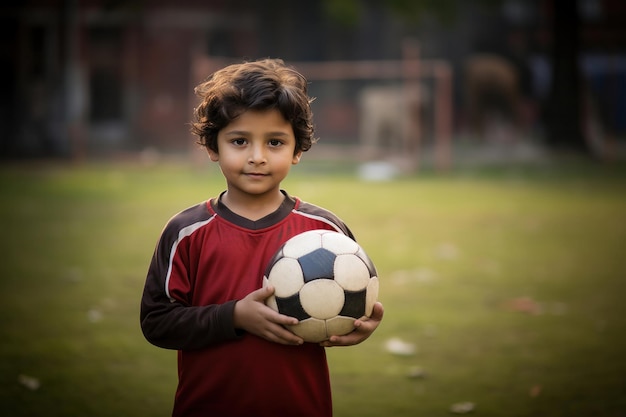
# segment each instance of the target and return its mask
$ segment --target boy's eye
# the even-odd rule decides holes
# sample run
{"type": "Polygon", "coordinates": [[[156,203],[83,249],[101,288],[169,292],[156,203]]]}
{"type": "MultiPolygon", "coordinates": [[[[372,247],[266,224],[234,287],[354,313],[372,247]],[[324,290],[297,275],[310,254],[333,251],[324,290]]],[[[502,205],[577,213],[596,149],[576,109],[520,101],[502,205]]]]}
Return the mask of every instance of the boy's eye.
{"type": "Polygon", "coordinates": [[[273,147],[276,147],[282,145],[283,142],[280,140],[276,139],[272,139],[270,140],[269,141],[269,145],[273,147]]]}
{"type": "Polygon", "coordinates": [[[234,139],[230,142],[233,143],[234,145],[241,146],[242,146],[246,144],[246,140],[242,138],[236,138],[238,139],[234,139]]]}

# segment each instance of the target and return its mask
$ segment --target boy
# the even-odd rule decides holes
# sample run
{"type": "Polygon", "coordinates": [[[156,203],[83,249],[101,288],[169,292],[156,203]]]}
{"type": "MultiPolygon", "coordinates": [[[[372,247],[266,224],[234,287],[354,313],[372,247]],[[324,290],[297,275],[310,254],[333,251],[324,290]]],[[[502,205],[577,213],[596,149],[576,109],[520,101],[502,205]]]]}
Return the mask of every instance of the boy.
{"type": "Polygon", "coordinates": [[[335,230],[354,238],[348,227],[331,212],[291,196],[280,188],[280,183],[313,143],[312,116],[305,78],[279,60],[268,59],[229,66],[215,73],[194,90],[202,100],[196,111],[192,131],[207,150],[211,161],[218,163],[226,181],[226,190],[219,196],[182,211],[171,219],[163,230],[149,267],[141,304],[141,326],[147,340],[159,347],[178,350],[178,382],[172,416],[332,416],[331,390],[324,347],[354,345],[368,338],[383,319],[383,307],[377,302],[371,317],[355,321],[356,329],[349,334],[317,344],[306,343],[283,326],[297,323],[297,319],[277,313],[263,303],[273,292],[273,287],[261,288],[264,269],[275,251],[292,236],[311,229],[335,230]]]}

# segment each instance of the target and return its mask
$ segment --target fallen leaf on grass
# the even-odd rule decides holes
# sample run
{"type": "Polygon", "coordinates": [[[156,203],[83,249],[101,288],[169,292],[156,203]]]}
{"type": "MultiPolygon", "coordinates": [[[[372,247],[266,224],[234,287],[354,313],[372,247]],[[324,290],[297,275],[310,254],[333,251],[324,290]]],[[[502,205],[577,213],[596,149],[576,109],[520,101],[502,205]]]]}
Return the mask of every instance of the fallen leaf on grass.
{"type": "Polygon", "coordinates": [[[532,386],[529,391],[529,396],[532,398],[538,397],[540,395],[542,388],[542,386],[537,384],[537,385],[532,386]]]}
{"type": "Polygon", "coordinates": [[[18,375],[18,381],[20,384],[33,391],[37,390],[40,386],[40,382],[37,378],[23,374],[19,374],[21,375],[18,375]]]}
{"type": "Polygon", "coordinates": [[[412,379],[422,379],[426,377],[426,373],[424,369],[418,366],[415,366],[410,368],[407,374],[408,377],[412,379]]]}
{"type": "Polygon", "coordinates": [[[387,351],[395,355],[408,356],[415,354],[416,348],[414,344],[406,342],[398,338],[391,338],[385,343],[385,347],[387,351]]]}
{"type": "Polygon", "coordinates": [[[446,260],[456,260],[459,256],[459,251],[457,247],[451,243],[447,242],[439,245],[436,249],[436,254],[439,259],[446,260]]]}
{"type": "Polygon", "coordinates": [[[450,408],[451,413],[459,414],[464,414],[472,412],[475,408],[475,404],[471,402],[461,402],[453,404],[450,408]]]}
{"type": "Polygon", "coordinates": [[[103,316],[102,312],[100,310],[96,309],[90,309],[87,314],[88,320],[92,323],[96,323],[102,320],[103,316]]]}
{"type": "Polygon", "coordinates": [[[507,310],[512,311],[535,315],[542,314],[543,310],[542,305],[529,297],[524,296],[522,297],[518,297],[507,301],[503,304],[503,308],[507,310]]]}

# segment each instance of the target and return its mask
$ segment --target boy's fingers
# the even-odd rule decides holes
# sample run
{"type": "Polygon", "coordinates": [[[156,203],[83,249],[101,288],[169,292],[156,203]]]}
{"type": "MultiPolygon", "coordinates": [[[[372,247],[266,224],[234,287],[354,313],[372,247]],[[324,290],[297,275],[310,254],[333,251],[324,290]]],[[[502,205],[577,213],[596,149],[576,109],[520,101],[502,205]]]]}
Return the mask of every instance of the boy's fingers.
{"type": "Polygon", "coordinates": [[[279,315],[279,323],[285,325],[294,325],[298,324],[299,321],[296,318],[280,314],[279,315]]]}
{"type": "Polygon", "coordinates": [[[370,319],[378,321],[381,321],[384,315],[384,308],[381,302],[376,302],[371,316],[370,319]]]}
{"type": "Polygon", "coordinates": [[[274,288],[270,285],[268,285],[268,286],[260,288],[261,289],[255,290],[252,294],[252,298],[256,301],[263,301],[270,296],[274,292],[274,288]]]}

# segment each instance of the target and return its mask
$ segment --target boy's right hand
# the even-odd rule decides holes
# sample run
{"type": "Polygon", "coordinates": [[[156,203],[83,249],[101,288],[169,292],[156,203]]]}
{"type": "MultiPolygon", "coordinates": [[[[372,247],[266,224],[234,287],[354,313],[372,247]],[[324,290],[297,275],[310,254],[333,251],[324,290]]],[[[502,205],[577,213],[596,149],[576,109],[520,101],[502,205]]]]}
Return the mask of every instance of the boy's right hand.
{"type": "Polygon", "coordinates": [[[265,300],[275,292],[273,286],[268,286],[254,291],[249,294],[235,304],[234,315],[234,322],[235,328],[241,329],[272,342],[289,345],[300,345],[304,342],[303,339],[294,334],[285,328],[284,325],[294,325],[298,323],[297,319],[276,312],[265,304],[265,300]]]}

